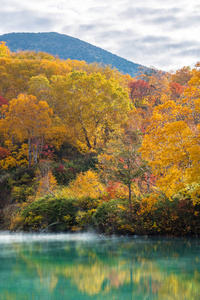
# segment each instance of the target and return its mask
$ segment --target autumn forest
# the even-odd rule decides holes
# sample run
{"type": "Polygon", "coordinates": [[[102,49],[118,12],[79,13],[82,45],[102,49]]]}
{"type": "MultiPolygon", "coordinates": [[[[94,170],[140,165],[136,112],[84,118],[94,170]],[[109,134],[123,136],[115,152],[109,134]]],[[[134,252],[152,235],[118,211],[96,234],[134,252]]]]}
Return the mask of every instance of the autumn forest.
{"type": "Polygon", "coordinates": [[[12,53],[3,41],[0,45],[0,228],[15,231],[35,231],[40,232],[53,231],[76,232],[90,230],[107,234],[123,234],[182,236],[195,236],[200,234],[200,62],[193,69],[186,67],[176,71],[167,73],[152,68],[150,72],[140,72],[134,79],[129,75],[124,75],[115,69],[95,63],[88,64],[84,61],[62,60],[47,53],[26,51],[12,53]]]}

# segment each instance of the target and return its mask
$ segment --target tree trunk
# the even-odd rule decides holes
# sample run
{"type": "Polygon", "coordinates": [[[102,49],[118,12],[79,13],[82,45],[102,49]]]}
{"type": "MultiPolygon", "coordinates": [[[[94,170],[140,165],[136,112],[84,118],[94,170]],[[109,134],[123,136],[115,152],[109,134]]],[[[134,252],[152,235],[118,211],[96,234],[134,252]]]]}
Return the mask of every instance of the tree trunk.
{"type": "Polygon", "coordinates": [[[31,164],[32,155],[31,154],[31,140],[29,137],[28,142],[28,168],[30,168],[31,164]]]}
{"type": "Polygon", "coordinates": [[[81,123],[82,129],[83,130],[86,142],[89,149],[90,151],[92,147],[89,140],[88,136],[87,131],[83,123],[83,121],[80,115],[79,117],[78,117],[81,123]]]}
{"type": "Polygon", "coordinates": [[[104,129],[104,147],[108,141],[109,137],[109,129],[107,125],[106,125],[104,129]]]}
{"type": "Polygon", "coordinates": [[[86,142],[89,149],[93,148],[92,147],[89,140],[87,133],[87,132],[84,126],[82,124],[82,127],[85,137],[86,142]]]}
{"type": "Polygon", "coordinates": [[[147,172],[147,190],[149,194],[150,192],[150,174],[151,173],[147,172]]]}
{"type": "Polygon", "coordinates": [[[37,140],[36,145],[34,151],[34,163],[37,164],[38,160],[39,149],[40,147],[40,142],[38,138],[38,142],[37,140]]]}

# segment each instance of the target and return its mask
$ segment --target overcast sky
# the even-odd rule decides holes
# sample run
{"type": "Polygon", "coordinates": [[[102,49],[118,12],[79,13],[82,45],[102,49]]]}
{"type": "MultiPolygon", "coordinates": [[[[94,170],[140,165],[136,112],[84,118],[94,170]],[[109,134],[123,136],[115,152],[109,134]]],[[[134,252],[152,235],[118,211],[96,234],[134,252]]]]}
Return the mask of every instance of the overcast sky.
{"type": "Polygon", "coordinates": [[[129,60],[149,67],[152,66],[158,69],[162,69],[167,71],[174,70],[187,66],[193,67],[196,62],[200,60],[200,1],[196,0],[104,0],[97,1],[91,0],[0,0],[1,7],[0,12],[1,25],[0,30],[0,34],[15,32],[56,32],[69,35],[80,39],[102,48],[129,60]]]}

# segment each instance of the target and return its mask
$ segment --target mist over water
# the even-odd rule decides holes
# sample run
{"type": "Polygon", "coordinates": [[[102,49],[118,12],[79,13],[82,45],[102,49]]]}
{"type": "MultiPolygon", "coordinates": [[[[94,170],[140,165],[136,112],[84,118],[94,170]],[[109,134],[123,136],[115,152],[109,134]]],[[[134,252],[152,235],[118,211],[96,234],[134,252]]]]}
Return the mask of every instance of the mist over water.
{"type": "Polygon", "coordinates": [[[0,232],[0,299],[4,300],[62,300],[85,300],[91,299],[106,300],[169,299],[181,299],[196,300],[200,298],[200,239],[125,237],[106,237],[92,233],[58,234],[37,234],[0,232]]]}
{"type": "Polygon", "coordinates": [[[5,232],[0,232],[0,245],[3,244],[8,243],[6,244],[13,243],[24,243],[37,242],[54,241],[58,241],[62,242],[69,241],[92,241],[99,240],[106,237],[92,233],[73,233],[69,234],[65,233],[50,234],[46,233],[37,233],[39,234],[33,233],[11,233],[7,231],[3,231],[5,232]]]}

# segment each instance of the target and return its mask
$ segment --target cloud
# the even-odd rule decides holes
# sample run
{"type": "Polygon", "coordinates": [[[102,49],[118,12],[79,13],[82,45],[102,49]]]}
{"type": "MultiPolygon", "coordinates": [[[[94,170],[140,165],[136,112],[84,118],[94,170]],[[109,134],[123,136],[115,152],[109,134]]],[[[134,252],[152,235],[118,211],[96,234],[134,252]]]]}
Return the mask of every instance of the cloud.
{"type": "Polygon", "coordinates": [[[118,47],[117,51],[118,55],[119,55],[135,62],[140,63],[149,67],[153,66],[159,69],[170,70],[176,68],[180,68],[187,65],[190,65],[197,62],[200,54],[200,43],[196,41],[184,40],[180,42],[175,42],[174,40],[164,36],[147,36],[143,38],[129,39],[124,39],[123,44],[118,47]],[[179,67],[173,67],[177,65],[179,67]]]}
{"type": "Polygon", "coordinates": [[[157,25],[165,24],[166,23],[170,23],[172,24],[178,21],[178,18],[172,15],[167,15],[169,16],[165,16],[153,17],[155,18],[150,17],[146,20],[147,24],[149,23],[157,25]]]}
{"type": "Polygon", "coordinates": [[[200,40],[199,36],[200,26],[200,4],[196,4],[196,0],[167,0],[163,1],[157,0],[145,0],[141,1],[125,0],[102,0],[97,2],[94,0],[81,1],[83,0],[37,0],[33,1],[21,0],[1,0],[1,13],[0,11],[1,25],[0,34],[11,32],[38,32],[53,31],[69,35],[80,39],[102,48],[129,60],[149,66],[153,65],[157,68],[163,68],[167,69],[189,64],[192,61],[196,62],[199,58],[200,40]]]}
{"type": "Polygon", "coordinates": [[[197,47],[193,47],[189,49],[183,50],[179,49],[178,55],[186,57],[191,56],[191,57],[198,56],[200,61],[200,43],[197,47]]]}
{"type": "Polygon", "coordinates": [[[193,15],[182,17],[184,18],[180,18],[173,24],[174,26],[177,30],[187,28],[187,29],[191,28],[191,29],[196,27],[197,25],[199,28],[200,14],[193,14],[193,15]]]}
{"type": "Polygon", "coordinates": [[[47,30],[52,26],[53,22],[51,18],[42,16],[39,14],[35,14],[31,11],[30,11],[24,10],[26,11],[21,11],[16,13],[12,13],[14,12],[8,14],[0,13],[0,17],[2,25],[2,28],[6,28],[5,32],[11,31],[15,31],[16,27],[18,31],[22,31],[24,32],[31,31],[35,31],[44,28],[44,30],[47,30]],[[5,24],[10,20],[14,20],[14,26],[11,21],[10,24],[5,26],[4,24],[5,24]],[[23,17],[26,16],[26,18],[23,17]]]}
{"type": "Polygon", "coordinates": [[[151,17],[153,18],[156,17],[164,16],[169,15],[173,16],[181,11],[181,9],[177,8],[170,8],[166,9],[162,8],[155,8],[147,7],[141,6],[143,7],[131,7],[127,8],[121,12],[119,14],[120,17],[124,19],[130,18],[132,17],[136,18],[140,18],[142,17],[144,19],[151,17]]]}
{"type": "Polygon", "coordinates": [[[161,43],[170,41],[170,38],[165,36],[156,36],[150,35],[145,37],[141,39],[140,40],[140,41],[142,44],[147,43],[155,44],[156,43],[161,43]]]}

